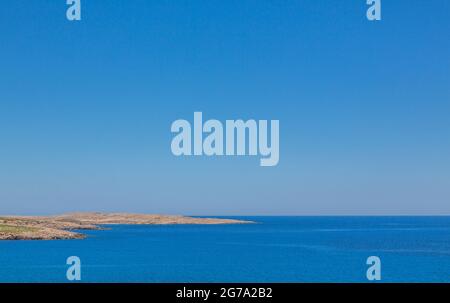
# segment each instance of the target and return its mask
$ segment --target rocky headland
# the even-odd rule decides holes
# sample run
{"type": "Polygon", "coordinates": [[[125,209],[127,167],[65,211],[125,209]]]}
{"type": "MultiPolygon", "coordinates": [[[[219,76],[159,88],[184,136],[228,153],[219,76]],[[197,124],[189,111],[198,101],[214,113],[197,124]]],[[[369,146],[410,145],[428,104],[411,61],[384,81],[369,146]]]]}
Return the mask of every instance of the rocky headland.
{"type": "Polygon", "coordinates": [[[108,213],[73,213],[64,215],[50,216],[0,216],[0,240],[46,240],[69,239],[82,239],[87,237],[79,231],[88,230],[105,229],[104,225],[124,224],[139,225],[158,225],[181,224],[205,224],[209,225],[216,224],[243,224],[254,223],[249,221],[215,218],[200,218],[181,216],[155,215],[147,214],[108,213]]]}

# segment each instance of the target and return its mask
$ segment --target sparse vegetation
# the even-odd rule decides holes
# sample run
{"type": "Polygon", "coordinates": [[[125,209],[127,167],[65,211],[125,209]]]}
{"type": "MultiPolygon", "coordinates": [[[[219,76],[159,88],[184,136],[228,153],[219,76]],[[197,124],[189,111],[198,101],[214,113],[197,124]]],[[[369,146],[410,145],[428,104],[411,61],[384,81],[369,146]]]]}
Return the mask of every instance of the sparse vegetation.
{"type": "Polygon", "coordinates": [[[19,226],[4,225],[0,224],[0,232],[9,233],[19,233],[28,232],[32,232],[36,230],[36,228],[19,226]]]}

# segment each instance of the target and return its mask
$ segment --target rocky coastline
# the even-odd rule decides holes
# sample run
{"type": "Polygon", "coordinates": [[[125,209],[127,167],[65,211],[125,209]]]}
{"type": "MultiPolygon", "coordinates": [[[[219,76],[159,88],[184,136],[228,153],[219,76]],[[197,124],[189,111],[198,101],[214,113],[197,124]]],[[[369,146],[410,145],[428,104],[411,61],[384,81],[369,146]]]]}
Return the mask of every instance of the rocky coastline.
{"type": "Polygon", "coordinates": [[[73,239],[82,239],[86,237],[81,230],[92,230],[105,229],[105,225],[123,224],[138,225],[158,225],[181,224],[204,224],[208,225],[219,224],[243,224],[254,223],[250,221],[216,218],[202,218],[182,216],[159,215],[145,214],[111,213],[73,213],[64,215],[50,216],[0,216],[0,240],[50,240],[73,239]]]}

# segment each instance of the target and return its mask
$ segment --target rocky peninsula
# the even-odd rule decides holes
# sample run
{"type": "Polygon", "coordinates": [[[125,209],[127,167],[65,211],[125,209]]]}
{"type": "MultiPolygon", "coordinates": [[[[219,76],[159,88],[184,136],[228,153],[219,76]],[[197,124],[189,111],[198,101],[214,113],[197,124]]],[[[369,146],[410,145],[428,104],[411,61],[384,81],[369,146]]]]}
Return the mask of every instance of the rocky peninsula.
{"type": "Polygon", "coordinates": [[[86,236],[78,231],[83,230],[92,230],[105,229],[104,225],[124,224],[139,225],[158,225],[181,224],[205,224],[209,225],[218,224],[241,224],[254,223],[249,221],[215,218],[200,218],[181,216],[155,215],[147,214],[108,213],[73,213],[64,215],[50,216],[0,216],[0,240],[46,240],[69,239],[84,239],[86,236]]]}

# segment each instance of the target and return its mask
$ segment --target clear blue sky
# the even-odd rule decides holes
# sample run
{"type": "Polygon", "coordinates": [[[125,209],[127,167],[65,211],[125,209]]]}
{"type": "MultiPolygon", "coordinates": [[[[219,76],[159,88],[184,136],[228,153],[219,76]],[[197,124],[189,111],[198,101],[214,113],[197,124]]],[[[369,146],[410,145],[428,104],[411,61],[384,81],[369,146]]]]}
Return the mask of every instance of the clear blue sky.
{"type": "Polygon", "coordinates": [[[450,214],[450,0],[382,1],[382,22],[367,22],[365,0],[288,0],[284,1],[212,0],[205,1],[83,0],[82,22],[72,23],[65,19],[66,0],[2,1],[0,8],[0,214],[41,214],[71,211],[122,211],[200,215],[361,214],[450,214]],[[276,168],[259,167],[259,158],[175,158],[170,151],[171,122],[180,118],[192,119],[194,111],[202,111],[206,119],[280,119],[280,163],[276,168]]]}

